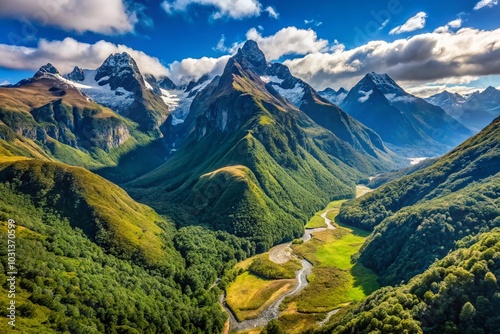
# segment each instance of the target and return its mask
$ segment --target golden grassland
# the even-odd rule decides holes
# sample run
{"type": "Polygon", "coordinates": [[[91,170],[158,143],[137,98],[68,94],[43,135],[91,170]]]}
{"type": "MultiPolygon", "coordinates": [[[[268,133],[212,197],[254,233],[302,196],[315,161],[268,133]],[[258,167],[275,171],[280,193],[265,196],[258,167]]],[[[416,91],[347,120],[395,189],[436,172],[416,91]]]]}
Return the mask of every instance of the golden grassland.
{"type": "Polygon", "coordinates": [[[243,274],[238,276],[234,282],[227,288],[227,294],[226,301],[228,305],[234,313],[239,322],[248,319],[257,318],[264,309],[282,295],[293,288],[295,284],[295,279],[287,279],[271,280],[258,277],[248,272],[244,272],[243,274]]]}

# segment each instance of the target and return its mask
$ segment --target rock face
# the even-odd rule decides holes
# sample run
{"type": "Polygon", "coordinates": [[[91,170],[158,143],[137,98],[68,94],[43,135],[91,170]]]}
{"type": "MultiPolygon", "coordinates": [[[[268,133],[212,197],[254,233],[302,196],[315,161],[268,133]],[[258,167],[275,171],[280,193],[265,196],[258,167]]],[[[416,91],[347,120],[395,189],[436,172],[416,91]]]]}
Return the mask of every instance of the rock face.
{"type": "Polygon", "coordinates": [[[56,75],[60,74],[56,68],[50,63],[49,63],[45,65],[44,65],[36,72],[35,77],[40,77],[46,74],[52,74],[56,75]]]}
{"type": "Polygon", "coordinates": [[[85,78],[84,73],[82,69],[76,66],[75,66],[72,72],[71,72],[65,76],[68,79],[72,81],[79,82],[84,80],[85,78]]]}
{"type": "MultiPolygon", "coordinates": [[[[130,138],[130,131],[123,121],[117,118],[105,118],[93,117],[86,110],[76,107],[72,107],[62,102],[62,100],[57,100],[43,106],[32,110],[31,114],[36,122],[42,125],[37,127],[37,132],[43,132],[43,139],[49,136],[63,143],[76,148],[83,148],[87,150],[94,148],[98,148],[108,151],[113,148],[119,147],[130,138]]],[[[37,138],[33,138],[33,134],[23,134],[28,138],[40,140],[40,135],[37,133],[37,138]]],[[[93,111],[97,114],[97,110],[93,111]]]]}
{"type": "Polygon", "coordinates": [[[96,82],[98,82],[101,87],[109,83],[111,90],[115,90],[120,87],[129,92],[134,92],[141,89],[144,85],[144,79],[135,61],[128,53],[124,52],[125,53],[118,54],[118,53],[110,55],[98,69],[94,78],[96,82]]]}

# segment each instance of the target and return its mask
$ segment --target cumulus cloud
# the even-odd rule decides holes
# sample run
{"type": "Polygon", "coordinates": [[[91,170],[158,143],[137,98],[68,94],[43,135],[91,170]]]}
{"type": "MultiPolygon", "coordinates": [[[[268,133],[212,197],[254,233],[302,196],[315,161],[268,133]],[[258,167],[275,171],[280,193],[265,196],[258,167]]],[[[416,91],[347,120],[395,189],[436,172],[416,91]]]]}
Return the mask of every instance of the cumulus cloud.
{"type": "Polygon", "coordinates": [[[61,41],[50,41],[42,39],[35,48],[18,46],[12,45],[0,44],[0,67],[15,69],[27,69],[36,70],[43,65],[50,62],[62,73],[68,73],[76,66],[93,69],[99,67],[102,63],[110,54],[115,53],[127,52],[135,59],[141,72],[160,75],[168,75],[168,70],[157,58],[149,56],[143,52],[132,49],[124,45],[118,45],[108,42],[102,40],[94,44],[83,43],[71,38],[66,38],[61,41]]]}
{"type": "Polygon", "coordinates": [[[230,56],[226,55],[218,58],[203,57],[198,59],[190,58],[183,59],[182,61],[176,61],[171,64],[169,68],[170,72],[170,78],[176,83],[182,85],[194,80],[195,81],[199,79],[204,75],[215,76],[221,74],[230,56]]]}
{"type": "Polygon", "coordinates": [[[391,42],[381,41],[372,41],[359,47],[348,50],[340,48],[332,52],[315,52],[300,58],[288,60],[284,62],[294,74],[308,82],[318,89],[329,87],[337,88],[341,86],[348,87],[353,85],[363,76],[369,72],[387,73],[396,80],[411,82],[432,82],[445,79],[462,78],[468,76],[477,77],[490,74],[500,74],[500,29],[492,30],[481,30],[470,28],[463,28],[455,32],[431,33],[417,35],[407,39],[402,39],[391,42]]]}
{"type": "Polygon", "coordinates": [[[269,6],[265,8],[265,10],[269,15],[271,17],[275,19],[278,19],[279,17],[279,13],[271,6],[269,6]]]}
{"type": "Polygon", "coordinates": [[[310,53],[324,51],[328,49],[329,43],[327,40],[319,39],[315,31],[311,29],[299,29],[293,26],[281,29],[273,35],[264,38],[258,30],[252,27],[246,34],[247,39],[251,39],[257,42],[259,46],[265,54],[268,60],[272,60],[279,59],[281,56],[291,54],[302,55],[310,53]]]}
{"type": "MultiPolygon", "coordinates": [[[[259,16],[262,12],[262,6],[260,2],[256,0],[172,0],[167,0],[162,2],[162,8],[169,14],[174,14],[177,12],[183,12],[187,11],[189,7],[193,5],[206,6],[214,8],[215,10],[212,15],[212,19],[220,19],[226,17],[236,19],[242,19],[248,17],[259,16]]],[[[271,7],[267,7],[266,10],[271,15],[269,8],[277,15],[277,12],[271,7]]]]}
{"type": "Polygon", "coordinates": [[[454,29],[460,28],[462,24],[462,20],[460,18],[449,22],[448,23],[447,25],[452,28],[456,28],[454,29]]]}
{"type": "Polygon", "coordinates": [[[403,25],[399,26],[396,27],[389,32],[389,34],[393,35],[394,34],[399,34],[407,32],[411,32],[425,27],[427,15],[425,12],[419,12],[414,16],[408,19],[403,25]]]}
{"type": "Polygon", "coordinates": [[[445,33],[450,31],[450,28],[455,29],[456,29],[460,28],[462,24],[462,20],[460,18],[449,22],[444,26],[436,28],[434,32],[439,33],[445,33]]]}
{"type": "Polygon", "coordinates": [[[476,10],[478,10],[484,7],[492,7],[498,4],[498,0],[481,0],[475,5],[473,9],[476,10]]]}
{"type": "Polygon", "coordinates": [[[130,32],[134,30],[134,26],[138,21],[137,14],[135,11],[127,9],[123,0],[88,0],[84,1],[74,0],[41,1],[23,0],[9,1],[7,0],[0,0],[0,17],[13,18],[22,20],[28,22],[35,22],[43,26],[56,26],[66,30],[80,32],[90,31],[109,35],[130,32]]]}

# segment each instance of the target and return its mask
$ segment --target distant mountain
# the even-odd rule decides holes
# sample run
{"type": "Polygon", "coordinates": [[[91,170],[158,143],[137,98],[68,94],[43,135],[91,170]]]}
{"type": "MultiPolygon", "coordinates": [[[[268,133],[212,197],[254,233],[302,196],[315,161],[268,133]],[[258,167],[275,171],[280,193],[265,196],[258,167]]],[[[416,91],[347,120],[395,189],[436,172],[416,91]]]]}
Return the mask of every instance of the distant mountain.
{"type": "Polygon", "coordinates": [[[442,108],[450,115],[475,132],[479,131],[496,117],[500,115],[500,91],[491,86],[480,92],[475,92],[466,98],[457,93],[453,94],[446,91],[440,93],[432,96],[426,99],[429,102],[442,108]]]}
{"type": "Polygon", "coordinates": [[[164,101],[169,107],[172,117],[172,123],[174,126],[182,124],[186,118],[190,110],[191,105],[197,93],[207,86],[210,82],[211,78],[207,75],[202,76],[201,78],[195,81],[192,81],[185,85],[177,85],[171,81],[168,77],[164,76],[157,79],[150,75],[145,78],[148,84],[150,84],[154,91],[161,95],[164,101]]]}
{"type": "Polygon", "coordinates": [[[348,91],[342,87],[337,91],[335,91],[335,90],[331,88],[327,88],[322,91],[318,91],[318,94],[329,101],[335,104],[336,105],[340,105],[348,94],[348,91]]]}
{"type": "Polygon", "coordinates": [[[65,76],[65,78],[72,81],[74,86],[79,89],[98,103],[103,105],[138,123],[144,131],[149,131],[154,130],[158,132],[160,127],[166,120],[170,112],[168,107],[168,103],[163,101],[161,94],[155,94],[149,87],[138,67],[135,61],[129,54],[124,52],[110,55],[103,63],[100,67],[95,70],[83,70],[77,67],[72,72],[65,76]]]}
{"type": "Polygon", "coordinates": [[[386,74],[369,73],[351,89],[341,105],[349,114],[377,132],[395,151],[408,156],[430,156],[443,154],[470,136],[472,132],[447,114],[444,110],[406,92],[386,74]]]}
{"type": "MultiPolygon", "coordinates": [[[[175,155],[158,169],[126,185],[133,195],[162,212],[168,212],[186,224],[201,223],[256,241],[258,250],[264,250],[277,243],[299,236],[302,232],[304,222],[310,214],[332,199],[344,196],[353,196],[354,181],[365,176],[360,170],[370,173],[382,169],[383,163],[361,149],[358,151],[348,143],[314,122],[289,101],[297,102],[308,99],[303,82],[292,77],[286,67],[267,63],[264,55],[255,42],[248,41],[228,62],[222,75],[214,79],[196,95],[184,124],[188,137],[175,155]],[[166,202],[176,203],[176,208],[164,207],[166,202]],[[297,93],[297,98],[288,95],[294,88],[297,93]]],[[[349,129],[354,137],[369,143],[371,130],[359,125],[367,133],[355,134],[354,128],[349,129]]],[[[325,113],[332,111],[340,113],[332,104],[318,97],[319,103],[325,106],[325,113]]],[[[346,128],[349,123],[339,123],[338,128],[346,128]]],[[[395,163],[387,160],[386,166],[395,163]]]]}
{"type": "MultiPolygon", "coordinates": [[[[314,122],[322,126],[332,132],[335,136],[349,144],[359,152],[373,157],[376,164],[387,167],[394,158],[394,154],[385,147],[382,140],[379,135],[356,120],[348,115],[342,110],[335,105],[320,96],[311,86],[302,80],[293,76],[287,67],[279,63],[269,63],[263,58],[259,58],[257,50],[247,50],[243,54],[251,54],[254,59],[259,61],[249,65],[254,75],[257,75],[262,82],[266,85],[266,89],[276,96],[287,101],[309,116],[314,122]]],[[[246,59],[243,58],[238,61],[245,63],[246,59]]],[[[237,54],[234,58],[243,57],[237,54]]],[[[254,47],[261,53],[257,46],[254,47]]]]}

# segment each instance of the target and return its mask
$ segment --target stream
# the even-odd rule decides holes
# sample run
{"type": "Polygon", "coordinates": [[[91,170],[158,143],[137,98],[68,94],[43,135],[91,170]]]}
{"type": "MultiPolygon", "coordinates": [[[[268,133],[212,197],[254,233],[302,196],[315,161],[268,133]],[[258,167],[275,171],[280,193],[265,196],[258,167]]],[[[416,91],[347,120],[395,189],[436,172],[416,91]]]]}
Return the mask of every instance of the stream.
{"type": "MultiPolygon", "coordinates": [[[[234,314],[227,304],[225,298],[225,292],[220,299],[220,303],[224,309],[229,315],[230,327],[230,331],[240,331],[253,328],[266,326],[269,321],[278,317],[279,313],[279,308],[283,300],[287,297],[296,294],[305,288],[308,284],[307,277],[312,271],[312,264],[308,261],[304,259],[301,260],[302,268],[296,272],[297,284],[293,290],[286,293],[281,296],[264,310],[258,318],[245,320],[241,322],[238,322],[234,314]]],[[[326,228],[305,229],[302,239],[305,242],[311,239],[313,233],[335,228],[331,223],[330,219],[326,217],[327,211],[320,216],[323,217],[327,226],[326,228]]],[[[278,263],[282,263],[287,262],[280,260],[287,257],[277,253],[286,253],[291,243],[290,242],[275,246],[273,249],[279,251],[274,253],[271,260],[278,263]],[[272,259],[280,259],[277,261],[272,259]]],[[[328,321],[330,317],[338,311],[338,309],[328,313],[326,318],[319,324],[322,325],[328,321]]],[[[271,249],[270,256],[273,251],[271,249]]]]}

